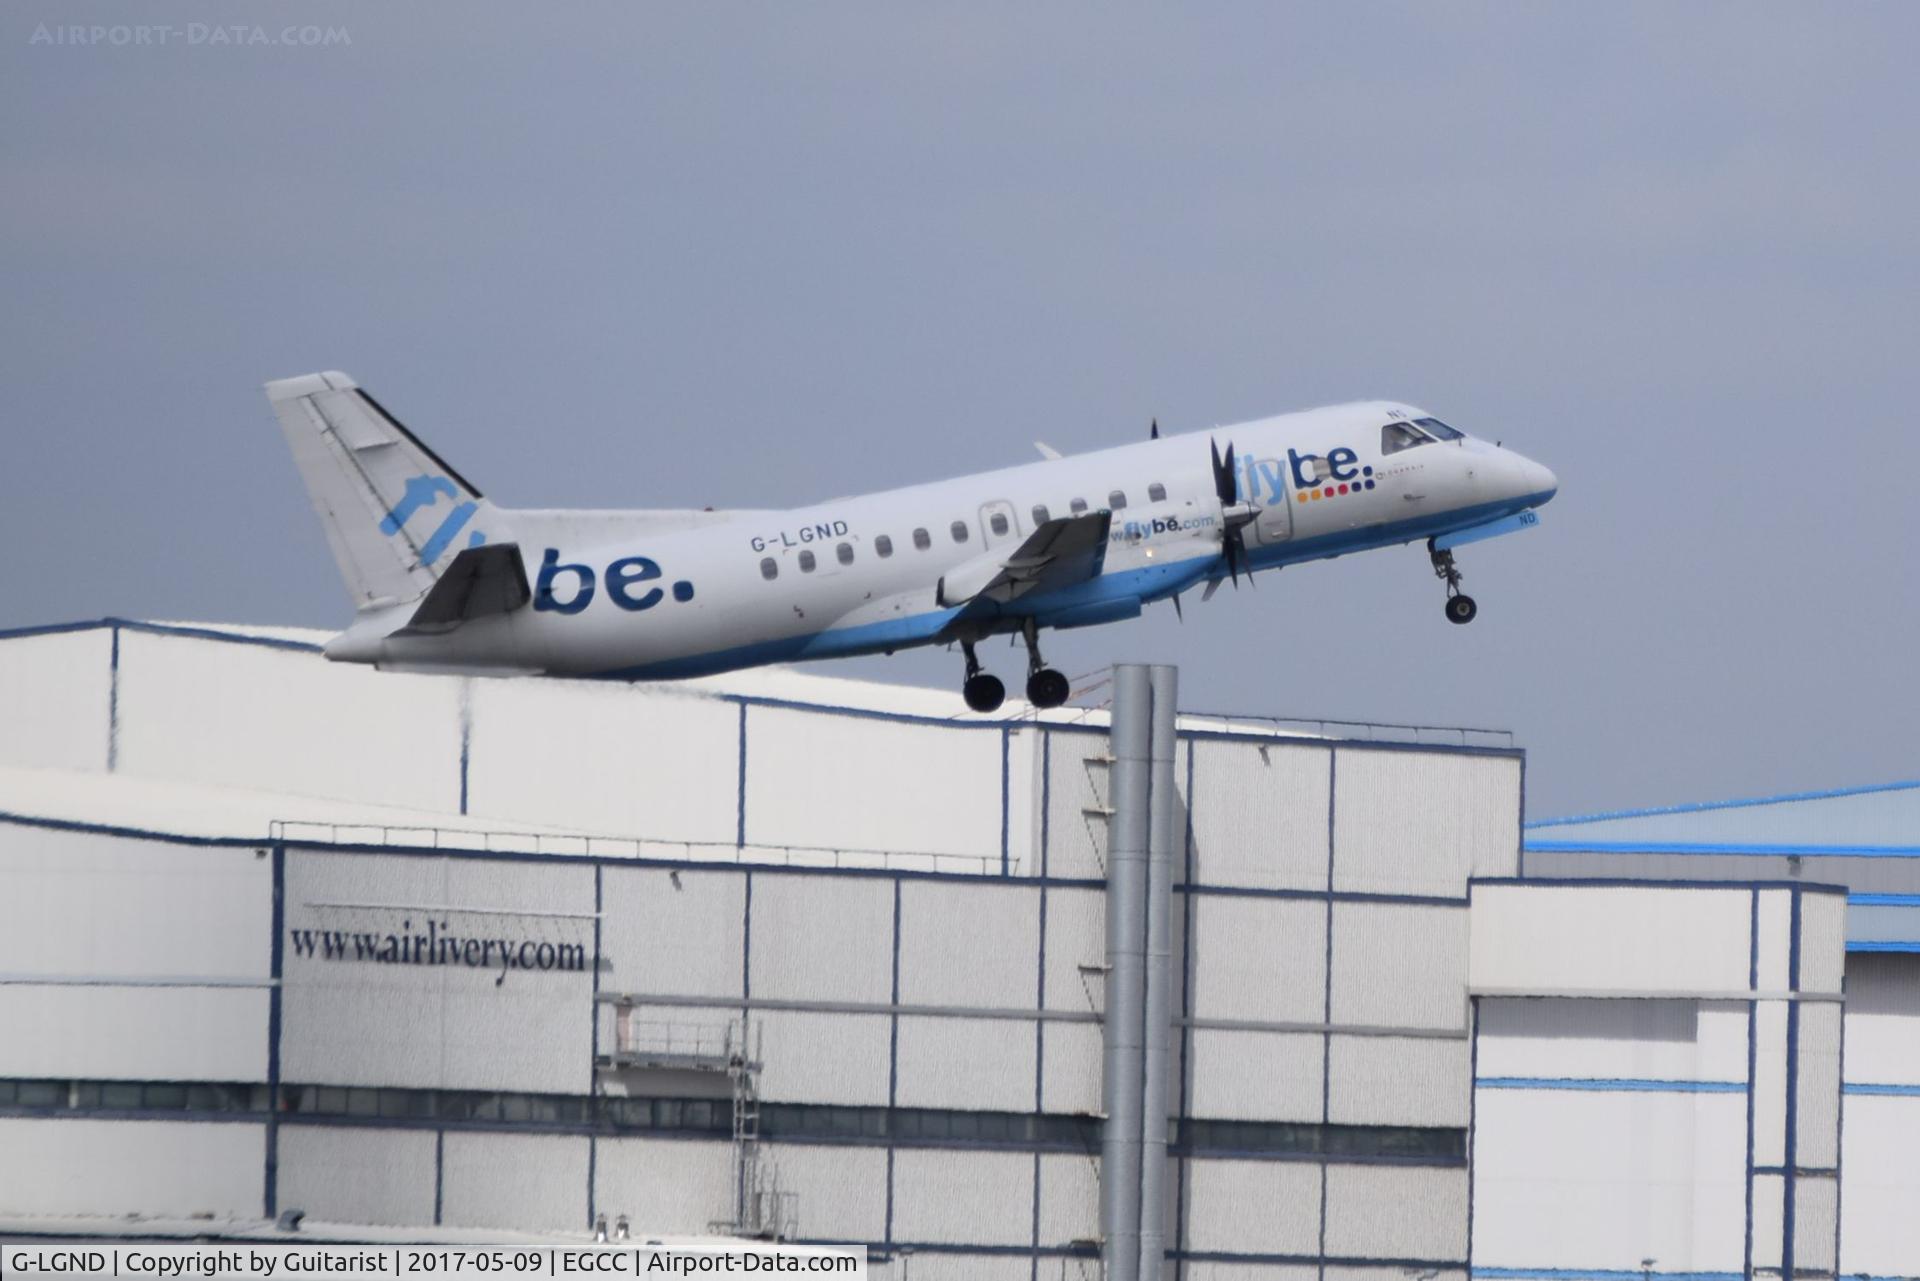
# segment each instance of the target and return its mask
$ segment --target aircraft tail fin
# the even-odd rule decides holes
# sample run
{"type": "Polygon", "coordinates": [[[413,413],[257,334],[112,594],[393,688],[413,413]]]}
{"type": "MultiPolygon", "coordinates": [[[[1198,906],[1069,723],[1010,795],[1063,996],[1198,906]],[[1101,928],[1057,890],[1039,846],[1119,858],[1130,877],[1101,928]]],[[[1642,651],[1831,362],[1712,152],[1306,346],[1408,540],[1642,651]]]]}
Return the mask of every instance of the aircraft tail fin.
{"type": "Polygon", "coordinates": [[[268,382],[266,389],[356,609],[365,612],[415,600],[428,592],[460,551],[487,543],[495,511],[480,493],[345,374],[333,371],[268,382]]]}

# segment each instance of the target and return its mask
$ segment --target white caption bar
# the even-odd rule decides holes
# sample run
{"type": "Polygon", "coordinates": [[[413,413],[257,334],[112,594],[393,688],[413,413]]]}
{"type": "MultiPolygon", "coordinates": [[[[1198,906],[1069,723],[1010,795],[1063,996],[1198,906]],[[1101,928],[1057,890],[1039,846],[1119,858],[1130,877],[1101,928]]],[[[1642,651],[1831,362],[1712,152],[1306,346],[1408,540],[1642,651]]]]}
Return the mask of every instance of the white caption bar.
{"type": "Polygon", "coordinates": [[[0,1278],[126,1277],[152,1281],[198,1278],[272,1279],[352,1276],[373,1278],[532,1277],[589,1279],[758,1276],[867,1278],[865,1247],[800,1247],[767,1243],[681,1246],[491,1247],[375,1246],[320,1244],[290,1246],[219,1243],[192,1245],[114,1243],[0,1245],[0,1278]]]}

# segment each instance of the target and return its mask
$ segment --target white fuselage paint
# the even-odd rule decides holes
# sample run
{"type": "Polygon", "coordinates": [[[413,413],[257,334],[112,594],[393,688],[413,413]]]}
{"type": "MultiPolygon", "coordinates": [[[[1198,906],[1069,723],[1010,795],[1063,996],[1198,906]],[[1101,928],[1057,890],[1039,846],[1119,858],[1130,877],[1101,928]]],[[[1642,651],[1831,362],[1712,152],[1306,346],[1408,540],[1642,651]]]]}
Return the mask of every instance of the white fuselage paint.
{"type": "Polygon", "coordinates": [[[389,637],[394,618],[367,617],[328,646],[329,657],[388,665],[647,678],[694,675],[777,661],[878,652],[954,640],[957,610],[938,604],[938,582],[985,555],[1007,556],[1034,530],[1037,505],[1055,517],[1073,514],[1078,499],[1090,510],[1115,509],[1102,574],[1071,589],[1018,598],[990,620],[965,620],[975,634],[1017,630],[1028,616],[1044,628],[1105,621],[1227,574],[1208,439],[1237,450],[1240,499],[1260,509],[1243,536],[1252,568],[1262,569],[1421,539],[1511,516],[1551,499],[1557,483],[1546,467],[1471,436],[1383,453],[1383,425],[1425,416],[1408,405],[1374,402],[1324,408],[784,511],[681,513],[488,510],[479,529],[490,543],[517,542],[533,585],[549,589],[529,606],[437,635],[389,637]],[[1302,488],[1293,459],[1328,459],[1339,451],[1337,467],[1355,477],[1344,494],[1338,477],[1302,488]],[[571,569],[542,574],[547,559],[591,574],[592,598],[570,613],[586,576],[571,569]]]}

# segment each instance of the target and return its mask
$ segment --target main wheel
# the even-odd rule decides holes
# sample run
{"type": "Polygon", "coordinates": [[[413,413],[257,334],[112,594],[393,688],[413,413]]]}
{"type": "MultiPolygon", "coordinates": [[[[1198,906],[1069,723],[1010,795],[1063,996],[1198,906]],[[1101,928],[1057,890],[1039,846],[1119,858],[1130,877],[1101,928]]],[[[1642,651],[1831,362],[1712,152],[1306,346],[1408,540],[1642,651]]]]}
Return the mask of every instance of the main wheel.
{"type": "Polygon", "coordinates": [[[969,708],[978,713],[991,713],[1002,706],[1005,696],[1005,688],[1003,682],[995,676],[982,672],[968,678],[963,687],[963,695],[969,708]]]}
{"type": "Polygon", "coordinates": [[[1049,668],[1043,668],[1030,675],[1027,684],[1027,700],[1036,707],[1046,709],[1057,707],[1065,703],[1070,692],[1068,679],[1059,671],[1049,668]]]}
{"type": "Polygon", "coordinates": [[[1477,616],[1477,605],[1471,597],[1464,595],[1451,596],[1446,602],[1445,613],[1449,621],[1456,624],[1465,624],[1470,622],[1477,616]]]}

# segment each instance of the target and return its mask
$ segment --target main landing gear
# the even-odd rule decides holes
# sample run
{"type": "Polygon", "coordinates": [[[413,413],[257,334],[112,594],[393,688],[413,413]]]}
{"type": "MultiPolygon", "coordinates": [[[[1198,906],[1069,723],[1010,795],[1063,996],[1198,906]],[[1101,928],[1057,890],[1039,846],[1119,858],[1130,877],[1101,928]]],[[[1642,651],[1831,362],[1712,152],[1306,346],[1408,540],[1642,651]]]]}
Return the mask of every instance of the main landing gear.
{"type": "MultiPolygon", "coordinates": [[[[1035,708],[1048,709],[1064,705],[1070,693],[1069,681],[1062,673],[1045,665],[1038,649],[1036,625],[1029,619],[1022,630],[1029,657],[1029,673],[1026,686],[1026,697],[1035,708]]],[[[966,663],[966,674],[962,693],[969,708],[977,713],[990,713],[1001,707],[1005,697],[1005,686],[1001,680],[983,670],[978,659],[974,641],[961,641],[966,663]]]]}
{"type": "Polygon", "coordinates": [[[1430,547],[1430,559],[1437,577],[1443,579],[1447,585],[1447,599],[1445,603],[1445,614],[1450,622],[1463,625],[1472,621],[1477,616],[1477,606],[1473,598],[1460,592],[1459,585],[1463,576],[1457,567],[1451,550],[1437,550],[1430,547]]]}

